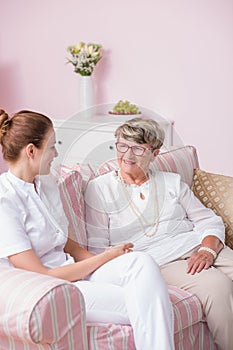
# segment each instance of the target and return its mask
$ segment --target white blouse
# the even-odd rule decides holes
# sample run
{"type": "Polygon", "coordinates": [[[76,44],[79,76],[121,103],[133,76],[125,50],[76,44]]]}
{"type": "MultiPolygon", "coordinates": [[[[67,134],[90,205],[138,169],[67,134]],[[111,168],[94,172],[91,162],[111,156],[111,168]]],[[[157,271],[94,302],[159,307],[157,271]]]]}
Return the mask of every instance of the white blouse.
{"type": "Polygon", "coordinates": [[[211,235],[218,237],[224,243],[225,231],[222,219],[216,215],[212,210],[205,207],[194,195],[187,184],[183,183],[178,174],[163,172],[152,173],[151,179],[140,186],[122,184],[115,170],[90,181],[85,192],[86,212],[86,224],[89,250],[93,252],[100,252],[107,246],[113,246],[126,242],[132,242],[135,250],[147,252],[154,257],[158,264],[162,265],[180,257],[187,252],[200,244],[204,237],[211,235]],[[139,194],[143,194],[144,200],[139,194]]]}
{"type": "Polygon", "coordinates": [[[70,257],[63,251],[67,239],[68,223],[64,213],[57,186],[51,175],[37,177],[35,181],[37,192],[35,190],[34,184],[25,182],[18,178],[9,171],[0,175],[0,220],[1,224],[0,237],[0,263],[10,265],[11,264],[7,257],[10,255],[25,251],[26,250],[33,249],[44,265],[50,268],[53,268],[65,264],[70,257]]]}

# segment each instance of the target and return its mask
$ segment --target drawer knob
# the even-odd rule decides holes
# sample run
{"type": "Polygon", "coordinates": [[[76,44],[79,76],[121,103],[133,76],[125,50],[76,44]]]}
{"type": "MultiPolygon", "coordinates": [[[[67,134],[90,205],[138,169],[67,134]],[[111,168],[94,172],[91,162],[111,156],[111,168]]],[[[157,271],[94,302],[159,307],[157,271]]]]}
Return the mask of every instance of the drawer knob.
{"type": "Polygon", "coordinates": [[[59,140],[58,143],[60,146],[62,143],[62,141],[59,140]]]}
{"type": "Polygon", "coordinates": [[[114,148],[114,146],[110,145],[109,148],[111,150],[115,149],[114,148]]]}

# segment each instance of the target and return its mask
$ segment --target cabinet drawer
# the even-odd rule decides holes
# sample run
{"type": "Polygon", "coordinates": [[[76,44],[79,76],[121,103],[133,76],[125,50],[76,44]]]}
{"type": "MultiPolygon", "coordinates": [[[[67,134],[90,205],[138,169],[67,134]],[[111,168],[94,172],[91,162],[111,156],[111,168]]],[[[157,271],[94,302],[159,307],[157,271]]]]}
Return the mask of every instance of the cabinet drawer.
{"type": "Polygon", "coordinates": [[[107,160],[113,159],[116,153],[115,150],[115,140],[113,132],[104,132],[96,130],[91,130],[85,131],[78,129],[74,130],[70,129],[60,129],[56,130],[57,140],[57,150],[59,154],[58,157],[54,160],[54,164],[57,165],[64,164],[68,166],[71,166],[78,162],[93,163],[101,163],[107,160]]]}

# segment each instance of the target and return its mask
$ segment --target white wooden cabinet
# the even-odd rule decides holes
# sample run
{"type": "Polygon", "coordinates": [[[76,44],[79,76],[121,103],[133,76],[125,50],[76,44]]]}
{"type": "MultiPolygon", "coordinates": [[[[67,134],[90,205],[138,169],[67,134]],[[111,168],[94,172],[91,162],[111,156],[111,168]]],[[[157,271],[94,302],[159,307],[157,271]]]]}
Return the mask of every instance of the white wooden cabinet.
{"type": "MultiPolygon", "coordinates": [[[[132,116],[114,116],[106,114],[96,114],[84,112],[77,114],[65,121],[54,120],[54,125],[56,133],[57,143],[57,148],[59,155],[54,162],[54,166],[62,164],[69,166],[71,166],[78,162],[83,162],[87,163],[100,164],[116,157],[115,146],[116,141],[114,135],[116,128],[126,120],[132,118],[132,116]]],[[[164,119],[157,115],[153,118],[162,126],[165,131],[165,147],[167,148],[173,145],[173,122],[164,119]]]]}

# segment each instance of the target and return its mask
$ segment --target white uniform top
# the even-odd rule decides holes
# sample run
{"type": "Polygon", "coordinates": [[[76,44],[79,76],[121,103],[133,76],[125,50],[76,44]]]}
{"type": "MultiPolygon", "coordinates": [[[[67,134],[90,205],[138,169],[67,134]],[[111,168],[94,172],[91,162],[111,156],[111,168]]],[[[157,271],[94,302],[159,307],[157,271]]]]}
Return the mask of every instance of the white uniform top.
{"type": "Polygon", "coordinates": [[[51,175],[45,175],[36,177],[35,181],[37,192],[35,191],[34,184],[25,182],[14,175],[9,171],[0,175],[0,221],[1,225],[0,234],[0,263],[12,266],[7,257],[11,255],[31,249],[33,249],[44,265],[50,268],[53,268],[67,263],[72,258],[63,251],[67,239],[68,223],[64,213],[57,185],[51,175]]]}
{"type": "Polygon", "coordinates": [[[114,171],[98,177],[89,182],[85,193],[86,209],[86,215],[88,242],[89,249],[94,252],[99,252],[109,245],[113,246],[125,242],[130,242],[134,243],[134,250],[147,252],[152,255],[158,264],[164,264],[180,257],[187,252],[200,244],[204,237],[211,235],[218,237],[224,243],[225,231],[222,219],[216,215],[212,210],[205,207],[194,195],[187,184],[183,183],[178,174],[163,172],[151,173],[151,179],[140,186],[133,184],[124,186],[114,171]],[[158,220],[157,232],[154,236],[155,227],[155,221],[158,220]],[[140,191],[145,196],[144,200],[140,198],[140,191]],[[135,206],[129,203],[131,199],[135,206]],[[151,238],[145,235],[153,235],[151,238]],[[140,213],[143,213],[139,220],[140,213]],[[156,210],[156,204],[159,208],[156,210]]]}

